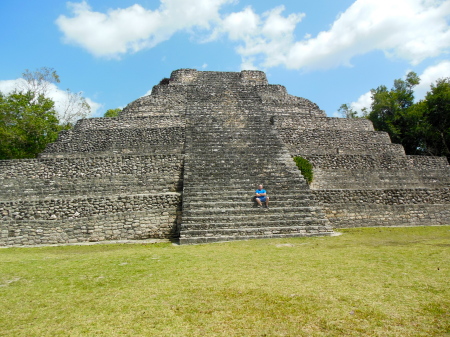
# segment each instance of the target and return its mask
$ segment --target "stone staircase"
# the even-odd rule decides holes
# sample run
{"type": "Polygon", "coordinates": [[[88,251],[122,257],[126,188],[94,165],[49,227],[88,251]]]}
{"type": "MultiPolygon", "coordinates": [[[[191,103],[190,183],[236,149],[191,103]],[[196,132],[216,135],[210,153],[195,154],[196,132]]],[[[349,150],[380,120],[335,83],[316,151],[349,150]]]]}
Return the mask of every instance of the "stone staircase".
{"type": "Polygon", "coordinates": [[[187,244],[261,238],[272,238],[317,235],[330,235],[332,230],[322,212],[315,204],[307,185],[279,138],[266,115],[259,112],[260,97],[254,91],[228,87],[228,95],[218,98],[220,87],[209,82],[209,90],[210,99],[204,98],[203,103],[188,108],[186,114],[186,130],[182,221],[180,229],[180,244],[187,244]],[[270,198],[269,209],[257,208],[253,198],[257,184],[263,184],[270,198]]]}

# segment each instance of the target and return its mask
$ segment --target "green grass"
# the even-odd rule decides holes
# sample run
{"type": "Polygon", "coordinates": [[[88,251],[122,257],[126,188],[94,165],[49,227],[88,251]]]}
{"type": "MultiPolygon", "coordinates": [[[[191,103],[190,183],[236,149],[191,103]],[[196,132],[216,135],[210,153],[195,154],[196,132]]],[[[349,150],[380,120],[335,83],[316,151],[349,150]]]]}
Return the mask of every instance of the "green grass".
{"type": "Polygon", "coordinates": [[[268,240],[259,240],[190,246],[176,246],[169,244],[106,245],[0,249],[0,336],[445,336],[450,335],[450,227],[416,227],[412,228],[371,228],[342,230],[343,236],[268,240]]]}

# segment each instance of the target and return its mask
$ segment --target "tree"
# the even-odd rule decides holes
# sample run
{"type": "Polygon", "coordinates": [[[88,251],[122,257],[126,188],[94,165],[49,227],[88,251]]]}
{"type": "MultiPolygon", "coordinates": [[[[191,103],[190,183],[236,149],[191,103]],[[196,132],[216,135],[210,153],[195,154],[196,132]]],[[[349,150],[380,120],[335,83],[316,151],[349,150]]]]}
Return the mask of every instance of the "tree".
{"type": "Polygon", "coordinates": [[[7,95],[0,93],[0,159],[29,158],[34,158],[39,153],[44,150],[47,144],[56,140],[58,133],[61,129],[54,108],[54,102],[46,97],[42,94],[37,95],[31,91],[25,92],[17,92],[7,95]]]}
{"type": "Polygon", "coordinates": [[[75,93],[70,91],[69,89],[66,89],[66,96],[64,101],[59,107],[59,119],[61,124],[66,126],[70,128],[77,120],[88,117],[91,113],[91,109],[85,98],[82,96],[82,92],[75,93]]]}
{"type": "MultiPolygon", "coordinates": [[[[37,97],[40,95],[50,98],[51,92],[57,90],[56,84],[60,82],[60,78],[56,71],[52,68],[42,67],[32,72],[27,69],[21,76],[24,80],[18,89],[22,92],[32,92],[37,97]]],[[[85,98],[83,97],[81,92],[75,93],[66,88],[65,97],[57,107],[59,112],[59,119],[61,124],[66,126],[67,128],[74,124],[78,119],[85,118],[90,115],[91,109],[85,98]]]]}
{"type": "Polygon", "coordinates": [[[425,115],[430,126],[430,129],[428,135],[429,137],[427,145],[427,149],[430,154],[439,155],[444,155],[450,158],[450,78],[444,78],[436,81],[436,83],[431,85],[431,90],[426,95],[424,103],[426,108],[425,115]]]}
{"type": "MultiPolygon", "coordinates": [[[[394,85],[390,91],[383,85],[371,90],[373,103],[367,116],[373,123],[375,130],[388,132],[393,142],[402,144],[405,149],[406,154],[419,154],[450,157],[450,78],[439,79],[431,87],[424,100],[414,103],[413,88],[421,81],[415,72],[410,72],[404,80],[398,79],[394,81],[394,85]]],[[[340,110],[349,111],[348,105],[342,105],[340,110]]]]}
{"type": "Polygon", "coordinates": [[[411,154],[417,154],[421,152],[421,146],[423,142],[422,136],[423,128],[420,124],[423,118],[421,109],[414,107],[414,93],[413,88],[421,81],[415,72],[409,72],[405,80],[399,79],[395,80],[392,89],[388,90],[386,86],[382,85],[375,89],[371,89],[372,97],[372,102],[370,111],[367,118],[371,120],[376,130],[388,132],[393,142],[402,144],[405,148],[406,153],[411,154]]]}
{"type": "Polygon", "coordinates": [[[120,113],[123,110],[119,108],[115,108],[117,109],[109,109],[105,112],[104,117],[118,117],[120,113]]]}
{"type": "Polygon", "coordinates": [[[344,119],[345,118],[357,118],[357,112],[351,108],[350,104],[342,104],[338,110],[338,111],[344,119]]]}
{"type": "Polygon", "coordinates": [[[50,98],[52,91],[58,92],[56,85],[60,80],[59,76],[53,68],[43,67],[33,72],[26,70],[22,75],[23,80],[14,92],[7,95],[0,93],[0,159],[32,158],[44,150],[47,144],[56,140],[59,130],[69,129],[77,119],[87,117],[90,113],[90,107],[81,93],[74,93],[67,89],[64,103],[60,104],[56,109],[54,101],[50,98]]]}
{"type": "Polygon", "coordinates": [[[60,83],[60,77],[53,68],[41,67],[41,68],[32,72],[27,69],[22,74],[22,78],[26,81],[19,85],[19,91],[23,92],[27,92],[29,91],[35,93],[36,96],[42,95],[46,96],[51,89],[51,85],[56,83],[60,83]]]}

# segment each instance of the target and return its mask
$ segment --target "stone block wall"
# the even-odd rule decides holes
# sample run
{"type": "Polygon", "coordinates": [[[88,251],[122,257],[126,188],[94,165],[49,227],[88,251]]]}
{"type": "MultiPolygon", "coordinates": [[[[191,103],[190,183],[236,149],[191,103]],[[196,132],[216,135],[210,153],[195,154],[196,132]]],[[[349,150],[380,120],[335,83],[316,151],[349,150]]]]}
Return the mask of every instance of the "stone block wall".
{"type": "Polygon", "coordinates": [[[105,129],[89,130],[85,131],[81,130],[75,130],[64,135],[64,139],[60,141],[48,145],[43,154],[66,152],[90,152],[135,149],[146,149],[151,150],[163,147],[182,148],[184,143],[184,127],[175,127],[157,128],[149,127],[147,128],[121,129],[105,129]]]}
{"type": "Polygon", "coordinates": [[[403,171],[395,169],[391,170],[384,169],[360,170],[347,170],[343,169],[339,170],[325,170],[317,168],[313,170],[314,174],[314,179],[310,186],[313,189],[372,189],[395,188],[423,188],[427,186],[420,177],[412,171],[403,171]]]}
{"type": "Polygon", "coordinates": [[[182,154],[176,155],[126,155],[122,156],[116,155],[97,157],[84,156],[60,158],[44,158],[32,160],[20,160],[0,161],[0,199],[5,200],[12,200],[17,197],[24,198],[51,196],[69,196],[82,194],[99,195],[106,193],[159,193],[180,191],[182,182],[183,159],[182,154]]]}
{"type": "Polygon", "coordinates": [[[371,154],[375,153],[382,154],[398,155],[401,156],[405,154],[403,147],[399,144],[392,144],[389,137],[386,132],[364,131],[353,131],[325,129],[299,130],[293,130],[288,128],[278,129],[282,139],[288,147],[290,152],[294,154],[299,153],[303,155],[318,154],[371,154]]]}
{"type": "MultiPolygon", "coordinates": [[[[384,132],[368,131],[360,131],[324,129],[294,130],[285,128],[287,129],[277,129],[280,135],[285,143],[290,144],[304,146],[311,144],[322,144],[327,145],[336,144],[335,147],[339,147],[340,144],[357,143],[368,143],[391,144],[391,142],[388,134],[384,132]]],[[[400,153],[404,154],[404,151],[400,153]]]]}
{"type": "Polygon", "coordinates": [[[195,69],[180,69],[172,72],[170,77],[171,83],[172,84],[191,84],[196,81],[197,77],[200,73],[195,69]]]}
{"type": "Polygon", "coordinates": [[[304,98],[298,97],[288,94],[286,88],[280,85],[269,85],[265,86],[257,87],[259,99],[261,100],[263,110],[276,121],[282,119],[282,116],[300,116],[312,118],[313,117],[321,117],[325,116],[325,112],[319,109],[318,105],[304,98]]]}
{"type": "Polygon", "coordinates": [[[183,155],[113,155],[97,156],[77,153],[77,157],[51,158],[0,161],[0,246],[66,243],[109,240],[135,240],[151,238],[168,239],[177,237],[180,218],[183,160],[183,155]]]}
{"type": "Polygon", "coordinates": [[[8,221],[49,220],[65,220],[79,218],[85,218],[95,216],[106,216],[111,213],[138,212],[157,209],[161,211],[168,209],[176,209],[179,202],[179,193],[174,192],[170,193],[143,195],[144,194],[133,195],[97,196],[65,198],[49,198],[37,200],[27,200],[5,201],[0,202],[0,212],[3,221],[8,221]]]}
{"type": "Polygon", "coordinates": [[[178,236],[178,220],[179,214],[172,207],[167,209],[154,209],[143,212],[131,212],[107,214],[102,216],[82,217],[62,219],[56,219],[48,221],[40,220],[17,221],[13,220],[1,220],[0,225],[0,247],[28,245],[39,245],[94,242],[112,240],[170,239],[178,236]]]}
{"type": "MultiPolygon", "coordinates": [[[[111,118],[91,118],[79,120],[73,128],[80,131],[97,130],[110,130],[133,129],[160,128],[185,127],[184,114],[177,116],[142,116],[122,118],[121,117],[111,118]]],[[[61,138],[61,134],[68,131],[64,131],[59,134],[61,138]]]]}
{"type": "Polygon", "coordinates": [[[311,154],[304,157],[311,162],[313,166],[317,168],[334,170],[341,169],[351,170],[356,169],[368,170],[373,169],[386,169],[405,170],[410,168],[406,156],[398,156],[386,154],[384,155],[371,154],[371,155],[366,154],[362,155],[328,154],[323,155],[321,154],[311,154]]]}
{"type": "Polygon", "coordinates": [[[417,169],[422,171],[433,170],[443,170],[450,173],[450,167],[446,157],[424,156],[416,156],[410,155],[406,157],[411,164],[413,166],[417,169]]]}
{"type": "Polygon", "coordinates": [[[356,155],[336,154],[311,154],[303,155],[303,153],[297,154],[306,158],[313,164],[315,178],[310,188],[317,189],[332,189],[387,188],[438,188],[450,186],[450,168],[445,157],[427,157],[430,159],[415,159],[416,156],[396,156],[391,154],[379,155],[369,155],[362,151],[363,154],[356,155]]]}
{"type": "Polygon", "coordinates": [[[240,83],[244,85],[268,85],[268,83],[267,78],[265,73],[261,71],[255,71],[245,70],[240,72],[240,83]]]}
{"type": "Polygon", "coordinates": [[[142,97],[126,106],[119,115],[123,118],[136,117],[145,117],[149,116],[156,117],[162,117],[183,118],[186,100],[185,97],[185,88],[171,85],[155,85],[152,90],[152,94],[142,97]]]}
{"type": "Polygon", "coordinates": [[[288,111],[277,115],[276,123],[275,124],[277,129],[281,129],[288,128],[292,130],[296,130],[329,129],[335,130],[358,131],[374,131],[373,124],[369,120],[361,118],[356,119],[336,118],[326,117],[324,113],[323,116],[313,116],[309,118],[305,118],[305,116],[293,114],[288,111]]]}
{"type": "Polygon", "coordinates": [[[427,225],[450,225],[450,188],[444,188],[440,189],[385,189],[363,190],[313,190],[312,192],[325,213],[333,228],[367,227],[376,226],[404,226],[427,225]]]}

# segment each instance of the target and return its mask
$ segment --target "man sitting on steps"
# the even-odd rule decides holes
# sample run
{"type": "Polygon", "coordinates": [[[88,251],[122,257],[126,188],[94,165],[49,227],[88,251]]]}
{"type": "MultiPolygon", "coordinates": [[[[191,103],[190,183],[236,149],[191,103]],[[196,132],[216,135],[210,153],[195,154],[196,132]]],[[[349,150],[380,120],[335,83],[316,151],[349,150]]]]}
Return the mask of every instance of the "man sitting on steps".
{"type": "Polygon", "coordinates": [[[263,189],[263,185],[259,185],[258,188],[255,193],[256,195],[255,199],[257,203],[259,208],[262,207],[262,204],[264,201],[267,209],[269,208],[268,203],[269,205],[269,197],[268,197],[265,189],[263,189]]]}

